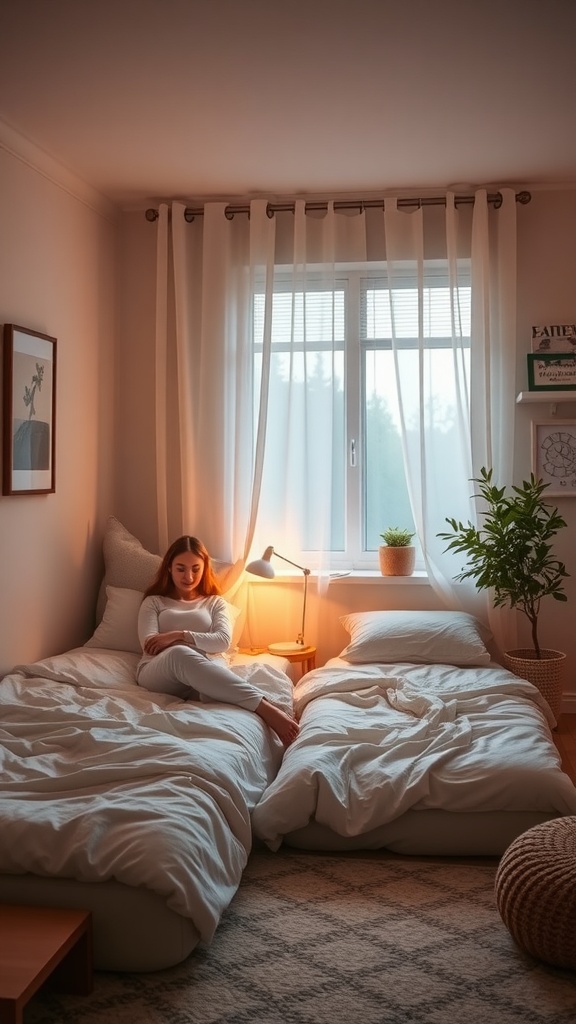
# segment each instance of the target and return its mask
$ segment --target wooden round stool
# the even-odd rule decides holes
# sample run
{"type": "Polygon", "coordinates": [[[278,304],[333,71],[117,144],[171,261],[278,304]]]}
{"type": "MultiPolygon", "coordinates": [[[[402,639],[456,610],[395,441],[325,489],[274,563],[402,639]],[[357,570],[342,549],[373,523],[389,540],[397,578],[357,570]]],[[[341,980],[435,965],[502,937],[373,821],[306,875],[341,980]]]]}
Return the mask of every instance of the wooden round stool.
{"type": "Polygon", "coordinates": [[[558,967],[576,969],[576,816],[566,816],[535,826],[516,838],[502,856],[496,875],[495,888],[497,906],[504,923],[518,946],[536,958],[558,967]]]}

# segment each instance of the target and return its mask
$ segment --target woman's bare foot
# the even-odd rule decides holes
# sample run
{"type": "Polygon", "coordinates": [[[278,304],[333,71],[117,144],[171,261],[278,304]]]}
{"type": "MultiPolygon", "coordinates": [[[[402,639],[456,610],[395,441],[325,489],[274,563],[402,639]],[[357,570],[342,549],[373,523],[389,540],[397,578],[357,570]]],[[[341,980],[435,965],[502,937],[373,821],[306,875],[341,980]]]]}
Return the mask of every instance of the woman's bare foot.
{"type": "Polygon", "coordinates": [[[295,719],[273,704],[263,697],[255,711],[271,729],[277,733],[284,746],[289,746],[296,738],[299,732],[299,726],[295,719]]]}

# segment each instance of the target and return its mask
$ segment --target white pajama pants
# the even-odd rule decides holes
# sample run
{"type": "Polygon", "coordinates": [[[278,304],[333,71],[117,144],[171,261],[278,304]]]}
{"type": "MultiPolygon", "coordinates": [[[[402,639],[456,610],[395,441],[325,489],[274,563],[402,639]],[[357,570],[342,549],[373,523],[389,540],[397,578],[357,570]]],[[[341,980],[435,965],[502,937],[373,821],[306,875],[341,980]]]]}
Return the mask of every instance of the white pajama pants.
{"type": "Polygon", "coordinates": [[[166,649],[140,666],[137,677],[138,685],[152,692],[170,694],[184,699],[199,700],[212,700],[238,705],[253,712],[262,700],[264,694],[232,671],[229,667],[218,660],[214,660],[198,650],[185,645],[177,645],[166,649]]]}

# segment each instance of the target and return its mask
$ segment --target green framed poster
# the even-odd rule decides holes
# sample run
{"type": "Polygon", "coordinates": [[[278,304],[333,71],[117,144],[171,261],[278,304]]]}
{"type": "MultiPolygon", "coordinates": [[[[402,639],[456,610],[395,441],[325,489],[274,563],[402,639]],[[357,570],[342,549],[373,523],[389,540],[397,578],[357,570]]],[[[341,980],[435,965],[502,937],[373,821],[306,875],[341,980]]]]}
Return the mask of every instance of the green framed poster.
{"type": "Polygon", "coordinates": [[[546,353],[540,352],[527,355],[528,367],[528,385],[530,391],[576,391],[576,353],[546,353]]]}

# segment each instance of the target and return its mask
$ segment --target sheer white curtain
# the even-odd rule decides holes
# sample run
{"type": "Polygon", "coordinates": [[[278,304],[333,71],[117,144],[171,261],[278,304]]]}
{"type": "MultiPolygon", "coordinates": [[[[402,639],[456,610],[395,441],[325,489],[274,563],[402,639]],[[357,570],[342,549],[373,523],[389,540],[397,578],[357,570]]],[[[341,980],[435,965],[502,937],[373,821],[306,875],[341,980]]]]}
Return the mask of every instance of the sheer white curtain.
{"type": "MultiPolygon", "coordinates": [[[[484,189],[477,194],[474,210],[472,246],[472,340],[474,389],[471,398],[471,432],[472,456],[475,474],[482,465],[494,468],[494,482],[501,486],[510,486],[513,482],[516,381],[517,207],[514,189],[502,189],[502,207],[490,213],[484,189]]],[[[490,595],[484,594],[489,621],[497,643],[501,651],[517,647],[517,614],[508,608],[493,609],[490,595]]]]}
{"type": "Polygon", "coordinates": [[[495,619],[486,596],[453,581],[462,564],[436,535],[446,528],[445,517],[476,521],[471,481],[482,465],[493,466],[499,482],[510,483],[513,451],[515,342],[515,194],[504,189],[502,208],[491,210],[485,190],[477,192],[473,206],[456,206],[450,194],[444,207],[425,207],[407,212],[388,198],[381,214],[335,210],[333,204],[314,214],[299,200],[291,211],[268,216],[266,201],[252,201],[248,214],[227,215],[226,203],[206,203],[203,214],[188,224],[182,203],[160,207],[157,266],[157,405],[156,409],[158,520],[162,544],[182,531],[201,535],[212,554],[235,564],[230,580],[239,578],[248,555],[271,544],[288,557],[305,550],[322,576],[343,541],[334,496],[341,492],[347,459],[346,414],[346,270],[370,270],[376,257],[385,264],[389,291],[397,407],[411,508],[431,583],[446,605],[476,611],[502,635],[502,617],[495,619]],[[430,268],[444,276],[449,305],[451,343],[440,362],[426,333],[431,301],[430,268]],[[396,327],[408,275],[411,294],[417,293],[417,346],[407,350],[396,327]],[[471,291],[470,330],[463,325],[461,284],[467,274],[471,291]]]}
{"type": "MultiPolygon", "coordinates": [[[[186,532],[201,536],[212,555],[235,566],[227,578],[230,587],[239,577],[251,545],[260,488],[267,411],[266,388],[262,389],[261,417],[255,423],[252,339],[252,297],[256,280],[267,292],[273,275],[275,222],[266,215],[266,202],[251,203],[250,218],[240,215],[231,219],[226,216],[226,203],[206,204],[203,215],[188,224],[183,203],[160,206],[157,257],[156,367],[157,383],[156,425],[157,507],[160,541],[164,548],[173,537],[186,532]]],[[[270,326],[268,322],[266,345],[270,344],[270,326]]]]}
{"type": "Polygon", "coordinates": [[[293,213],[274,215],[277,222],[277,255],[273,296],[257,295],[256,341],[267,340],[267,317],[272,319],[269,365],[262,363],[261,386],[270,388],[270,399],[266,433],[263,484],[255,540],[260,547],[272,541],[282,553],[294,558],[294,552],[318,573],[319,587],[323,585],[333,549],[341,544],[342,502],[342,478],[346,462],[346,407],[345,400],[346,348],[345,286],[342,281],[342,267],[355,262],[366,263],[366,228],[364,212],[335,212],[333,204],[315,214],[307,211],[304,201],[296,201],[293,213]]]}
{"type": "Polygon", "coordinates": [[[226,204],[205,204],[204,215],[187,224],[182,203],[160,207],[157,264],[156,370],[159,389],[156,411],[158,518],[164,538],[193,524],[210,548],[229,558],[245,556],[252,543],[264,463],[268,477],[267,522],[260,530],[260,543],[273,524],[282,534],[282,544],[303,548],[301,508],[315,497],[313,534],[318,552],[328,546],[332,515],[330,478],[333,462],[335,415],[340,416],[344,357],[343,317],[338,303],[337,268],[348,259],[365,260],[365,226],[363,214],[335,214],[332,205],[316,217],[306,213],[304,202],[296,202],[294,212],[269,218],[265,201],[252,201],[249,215],[226,216],[226,204]],[[308,494],[308,502],[299,503],[299,496],[308,494]],[[341,398],[335,413],[337,390],[341,398]],[[254,356],[253,331],[258,351],[254,356]]]}
{"type": "Polygon", "coordinates": [[[511,483],[514,443],[516,288],[516,202],[513,190],[503,190],[502,208],[491,211],[485,189],[478,191],[471,209],[456,208],[453,195],[447,195],[442,232],[435,212],[427,218],[425,207],[408,214],[387,199],[384,214],[387,271],[390,283],[393,347],[402,440],[411,506],[431,585],[448,607],[458,607],[475,613],[490,622],[498,647],[508,646],[513,636],[513,618],[504,612],[494,612],[489,595],[477,591],[472,582],[457,584],[454,579],[463,566],[462,557],[445,551],[446,543],[436,535],[447,528],[446,517],[478,523],[478,509],[471,497],[476,488],[470,479],[479,475],[480,466],[493,467],[497,483],[511,483]],[[449,293],[451,349],[443,360],[431,349],[425,326],[432,297],[426,283],[431,266],[444,267],[449,293]],[[395,324],[402,317],[400,281],[409,273],[418,292],[418,351],[408,351],[400,344],[395,324]],[[463,293],[461,287],[469,263],[470,328],[463,322],[463,293]],[[448,432],[453,436],[449,451],[445,444],[448,432]],[[439,259],[426,261],[430,249],[439,259]]]}

